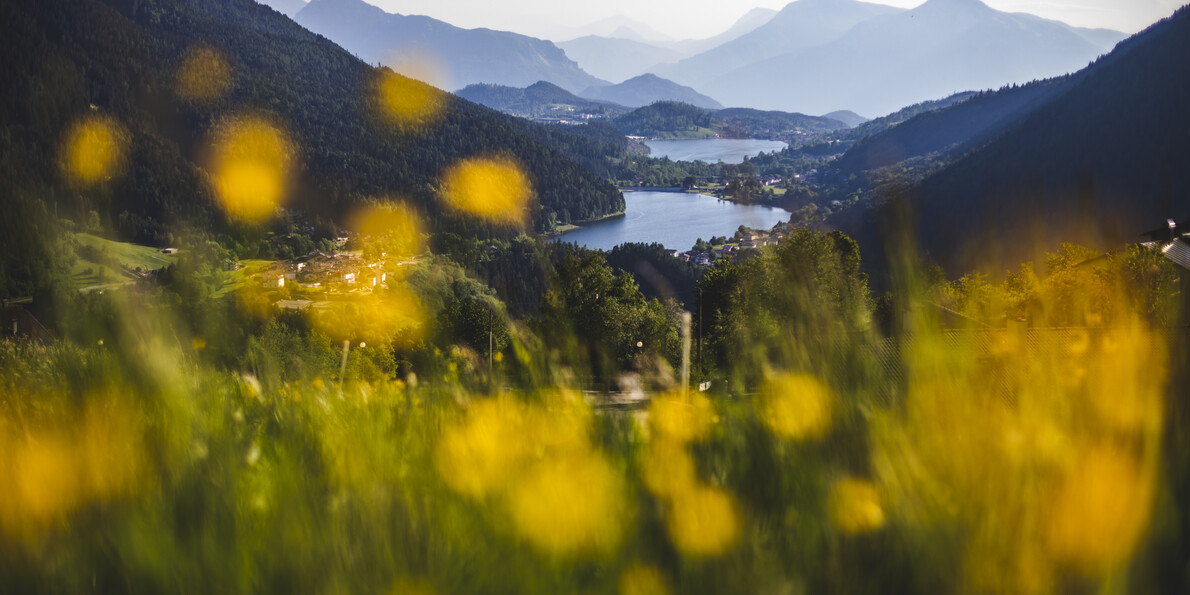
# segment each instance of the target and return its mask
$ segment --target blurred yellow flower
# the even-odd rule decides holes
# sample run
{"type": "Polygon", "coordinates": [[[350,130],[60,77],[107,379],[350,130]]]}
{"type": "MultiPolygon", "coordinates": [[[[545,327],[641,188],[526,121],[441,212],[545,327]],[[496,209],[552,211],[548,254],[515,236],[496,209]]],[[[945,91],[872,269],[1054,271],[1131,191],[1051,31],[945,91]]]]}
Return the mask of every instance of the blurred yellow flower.
{"type": "Polygon", "coordinates": [[[557,391],[546,396],[543,406],[536,406],[528,409],[525,418],[524,437],[532,447],[534,455],[540,457],[586,451],[592,448],[589,437],[592,414],[590,407],[578,394],[565,391],[557,391]]]}
{"type": "Polygon", "coordinates": [[[451,488],[465,495],[480,498],[504,487],[523,463],[529,446],[524,439],[524,410],[518,403],[507,398],[495,398],[474,402],[462,423],[446,429],[438,446],[436,462],[439,473],[451,488]]]}
{"type": "Polygon", "coordinates": [[[61,521],[78,508],[93,502],[105,501],[133,492],[143,479],[145,467],[141,440],[141,424],[128,408],[100,396],[92,402],[78,420],[64,419],[50,421],[20,437],[0,435],[0,485],[7,486],[5,495],[0,496],[0,529],[18,535],[38,531],[61,521]]]}
{"type": "Polygon", "coordinates": [[[13,453],[15,477],[10,485],[13,489],[12,495],[15,499],[17,512],[37,524],[44,525],[59,518],[77,506],[84,497],[85,484],[80,474],[76,457],[78,453],[68,439],[62,436],[44,435],[31,440],[28,444],[20,445],[13,453]]]}
{"type": "Polygon", "coordinates": [[[418,298],[403,284],[395,284],[391,287],[367,294],[332,300],[320,307],[310,309],[310,317],[315,326],[335,340],[357,340],[380,343],[392,339],[401,332],[411,337],[423,332],[426,322],[426,316],[418,298]]]}
{"type": "Polygon", "coordinates": [[[852,478],[846,478],[835,482],[830,497],[830,516],[835,526],[845,533],[860,533],[872,531],[880,528],[884,525],[885,517],[875,486],[869,481],[852,478]]]}
{"type": "Polygon", "coordinates": [[[680,493],[691,489],[697,485],[697,475],[694,462],[683,444],[672,440],[659,438],[651,441],[645,453],[641,466],[642,479],[645,486],[650,492],[661,498],[671,498],[680,493]]]}
{"type": "Polygon", "coordinates": [[[783,374],[769,380],[763,388],[757,404],[758,413],[762,421],[779,437],[796,440],[811,440],[821,438],[830,430],[832,422],[832,393],[819,379],[807,374],[783,374]]]}
{"type": "Polygon", "coordinates": [[[382,113],[386,118],[406,126],[424,126],[429,124],[439,116],[445,107],[445,94],[425,83],[398,74],[387,68],[383,68],[378,71],[376,83],[376,100],[382,113]]]}
{"type": "Polygon", "coordinates": [[[222,208],[234,217],[256,223],[271,216],[285,197],[293,154],[293,147],[286,135],[276,126],[259,117],[236,117],[223,122],[215,131],[215,150],[213,162],[214,186],[222,208]]]}
{"type": "Polygon", "coordinates": [[[1079,465],[1070,470],[1054,496],[1048,515],[1048,546],[1057,559],[1067,562],[1084,571],[1102,571],[1126,560],[1131,554],[1148,524],[1153,492],[1152,477],[1145,473],[1130,455],[1113,449],[1096,447],[1086,453],[1079,465]]]}
{"type": "Polygon", "coordinates": [[[449,207],[495,224],[520,226],[527,222],[529,204],[533,196],[533,189],[528,177],[519,165],[511,159],[502,157],[464,159],[448,169],[442,180],[442,198],[449,207]]]}
{"type": "Polygon", "coordinates": [[[684,554],[697,557],[713,556],[723,554],[737,542],[740,532],[738,514],[730,495],[717,488],[709,486],[698,486],[675,494],[667,513],[667,526],[674,545],[684,554]]]}
{"type": "Polygon", "coordinates": [[[709,399],[700,393],[670,393],[653,399],[648,410],[650,426],[657,437],[685,443],[701,439],[707,435],[716,421],[716,417],[713,405],[709,399]]]}
{"type": "Polygon", "coordinates": [[[81,119],[72,126],[67,135],[62,152],[62,164],[67,177],[73,181],[85,185],[92,185],[117,176],[122,170],[125,158],[126,132],[110,117],[92,115],[81,119]]]}
{"type": "Polygon", "coordinates": [[[624,492],[620,477],[603,457],[593,451],[546,459],[535,465],[512,485],[508,499],[511,517],[518,533],[540,549],[555,553],[606,551],[618,545],[621,536],[625,513],[624,492]]]}
{"type": "Polygon", "coordinates": [[[359,209],[350,219],[348,227],[354,230],[361,236],[366,258],[371,251],[376,257],[383,253],[387,258],[400,259],[417,256],[421,251],[423,225],[420,218],[414,210],[401,202],[385,201],[359,209]]]}
{"type": "Polygon", "coordinates": [[[639,564],[634,564],[622,573],[619,583],[619,595],[668,595],[670,591],[662,574],[655,567],[639,564]]]}

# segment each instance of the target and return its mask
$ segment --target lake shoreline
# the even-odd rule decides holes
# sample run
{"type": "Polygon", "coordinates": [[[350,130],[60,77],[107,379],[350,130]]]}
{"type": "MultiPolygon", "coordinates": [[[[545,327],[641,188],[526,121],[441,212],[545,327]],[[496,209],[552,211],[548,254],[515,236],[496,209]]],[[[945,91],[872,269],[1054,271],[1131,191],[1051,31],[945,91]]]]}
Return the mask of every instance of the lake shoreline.
{"type": "Polygon", "coordinates": [[[656,242],[675,250],[687,250],[698,237],[730,236],[741,225],[754,229],[767,229],[790,218],[788,211],[768,205],[745,205],[707,194],[686,192],[664,192],[650,189],[627,193],[630,197],[624,212],[596,222],[587,222],[583,226],[549,233],[550,240],[574,243],[593,249],[608,250],[625,242],[650,243],[656,242]]]}
{"type": "Polygon", "coordinates": [[[677,161],[734,164],[742,163],[744,159],[754,157],[758,154],[767,154],[782,150],[789,146],[787,142],[756,139],[735,139],[714,138],[708,139],[657,140],[643,141],[650,151],[650,156],[657,158],[668,158],[673,161],[677,161]]]}
{"type": "Polygon", "coordinates": [[[546,239],[554,239],[566,233],[584,228],[584,227],[626,215],[626,210],[621,210],[596,218],[590,219],[575,223],[559,225],[554,229],[543,234],[546,239]]]}
{"type": "MultiPolygon", "coordinates": [[[[794,212],[782,203],[768,203],[753,201],[740,201],[733,198],[716,194],[712,194],[711,191],[697,188],[689,189],[674,187],[645,187],[634,186],[630,187],[617,187],[617,189],[623,192],[651,192],[681,194],[694,194],[712,197],[730,203],[743,206],[763,206],[781,210],[791,214],[794,212]]],[[[580,228],[583,226],[576,226],[580,228]]]]}

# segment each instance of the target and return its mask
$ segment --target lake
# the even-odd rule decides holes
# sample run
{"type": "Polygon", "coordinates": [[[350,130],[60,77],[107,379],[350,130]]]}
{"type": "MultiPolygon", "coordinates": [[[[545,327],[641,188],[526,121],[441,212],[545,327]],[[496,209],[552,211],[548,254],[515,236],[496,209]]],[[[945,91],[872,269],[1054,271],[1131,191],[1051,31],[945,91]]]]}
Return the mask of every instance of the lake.
{"type": "Polygon", "coordinates": [[[745,156],[753,157],[762,152],[780,151],[786,147],[786,143],[779,141],[752,139],[696,139],[692,140],[659,140],[643,141],[651,149],[651,156],[659,158],[664,157],[677,161],[692,161],[699,160],[710,163],[721,161],[730,164],[742,163],[745,156]]]}
{"type": "Polygon", "coordinates": [[[626,212],[624,216],[598,222],[559,236],[558,241],[573,243],[593,249],[609,250],[615,246],[627,242],[660,243],[672,250],[688,251],[699,238],[707,240],[714,236],[732,236],[740,225],[758,229],[770,229],[775,223],[789,220],[789,213],[781,209],[756,205],[742,205],[720,200],[709,195],[667,192],[639,191],[625,192],[626,212]]]}

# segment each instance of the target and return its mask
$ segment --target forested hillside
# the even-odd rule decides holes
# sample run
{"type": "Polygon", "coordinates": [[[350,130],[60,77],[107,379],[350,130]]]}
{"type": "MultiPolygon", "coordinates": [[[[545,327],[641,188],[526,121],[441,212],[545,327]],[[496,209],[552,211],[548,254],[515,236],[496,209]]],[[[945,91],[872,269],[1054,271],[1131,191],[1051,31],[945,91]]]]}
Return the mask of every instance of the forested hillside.
{"type": "Polygon", "coordinates": [[[887,127],[884,121],[866,123],[856,134],[868,133],[836,162],[835,166],[844,176],[896,164],[906,160],[938,153],[947,153],[956,156],[987,141],[1015,124],[1022,116],[1064,92],[1066,77],[978,94],[963,94],[961,100],[953,102],[950,109],[927,109],[938,102],[918,104],[920,111],[910,108],[896,113],[905,115],[904,121],[887,127]]]}
{"type": "Polygon", "coordinates": [[[572,94],[564,89],[546,81],[539,81],[525,88],[521,88],[490,84],[473,84],[459,90],[455,94],[467,100],[507,113],[524,117],[555,117],[560,116],[572,118],[584,114],[622,114],[630,109],[613,103],[586,99],[572,94]]]}
{"type": "Polygon", "coordinates": [[[615,118],[614,123],[624,134],[656,138],[703,138],[713,136],[737,138],[759,138],[788,140],[799,133],[836,131],[848,128],[844,123],[832,119],[787,112],[754,110],[746,108],[729,108],[717,110],[709,110],[686,103],[671,101],[659,101],[615,118]]]}
{"type": "Polygon", "coordinates": [[[1065,93],[1026,114],[1000,137],[924,181],[912,193],[923,247],[956,268],[985,262],[1010,263],[1038,257],[1042,250],[1052,249],[1057,236],[1104,249],[1141,240],[1140,233],[1160,226],[1168,217],[1181,221],[1190,215],[1190,171],[1185,166],[1190,156],[1185,137],[1190,128],[1190,74],[1184,60],[1190,53],[1190,10],[1183,8],[1171,17],[1119,45],[1115,51],[1064,82],[1065,93]]]}
{"type": "MultiPolygon", "coordinates": [[[[123,238],[158,244],[169,243],[186,225],[223,238],[249,255],[260,247],[266,228],[230,224],[214,200],[211,178],[212,150],[220,131],[237,121],[263,122],[285,142],[284,209],[329,234],[353,206],[383,197],[399,197],[420,209],[432,227],[482,235],[498,231],[484,223],[440,208],[437,192],[446,168],[464,158],[503,155],[522,166],[537,198],[528,215],[532,227],[547,227],[552,215],[564,209],[577,221],[622,209],[622,198],[614,188],[527,134],[532,126],[365,64],[323,38],[313,35],[274,11],[249,0],[46,0],[19,0],[0,7],[5,30],[0,47],[12,59],[0,75],[0,147],[6,157],[0,171],[7,211],[26,216],[5,219],[5,236],[22,237],[35,227],[56,226],[58,218],[80,222],[96,216],[101,226],[123,238]],[[122,157],[102,183],[81,183],[64,174],[63,145],[95,125],[122,157]],[[392,107],[403,109],[404,117],[385,116],[392,107]]],[[[29,256],[4,265],[5,277],[25,287],[36,268],[29,256]]],[[[37,252],[38,241],[32,237],[21,249],[37,252]]]]}

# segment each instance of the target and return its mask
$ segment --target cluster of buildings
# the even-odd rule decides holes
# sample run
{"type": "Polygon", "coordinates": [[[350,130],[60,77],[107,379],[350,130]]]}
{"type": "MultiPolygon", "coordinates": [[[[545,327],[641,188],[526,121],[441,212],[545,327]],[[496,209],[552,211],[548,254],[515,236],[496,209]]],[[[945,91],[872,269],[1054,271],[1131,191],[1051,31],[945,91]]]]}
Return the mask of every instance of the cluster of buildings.
{"type": "Polygon", "coordinates": [[[790,234],[793,226],[788,222],[780,222],[769,230],[753,230],[739,231],[728,243],[714,246],[707,250],[698,250],[692,249],[686,252],[672,251],[671,254],[676,258],[702,266],[707,266],[716,260],[736,254],[742,251],[776,244],[790,234]]]}
{"type": "MultiPolygon", "coordinates": [[[[263,289],[278,289],[292,287],[329,294],[366,294],[381,286],[388,280],[383,260],[366,260],[360,251],[331,254],[316,252],[297,260],[272,263],[258,278],[263,289]]],[[[307,300],[280,300],[277,305],[283,308],[302,309],[313,303],[307,300]]]]}

